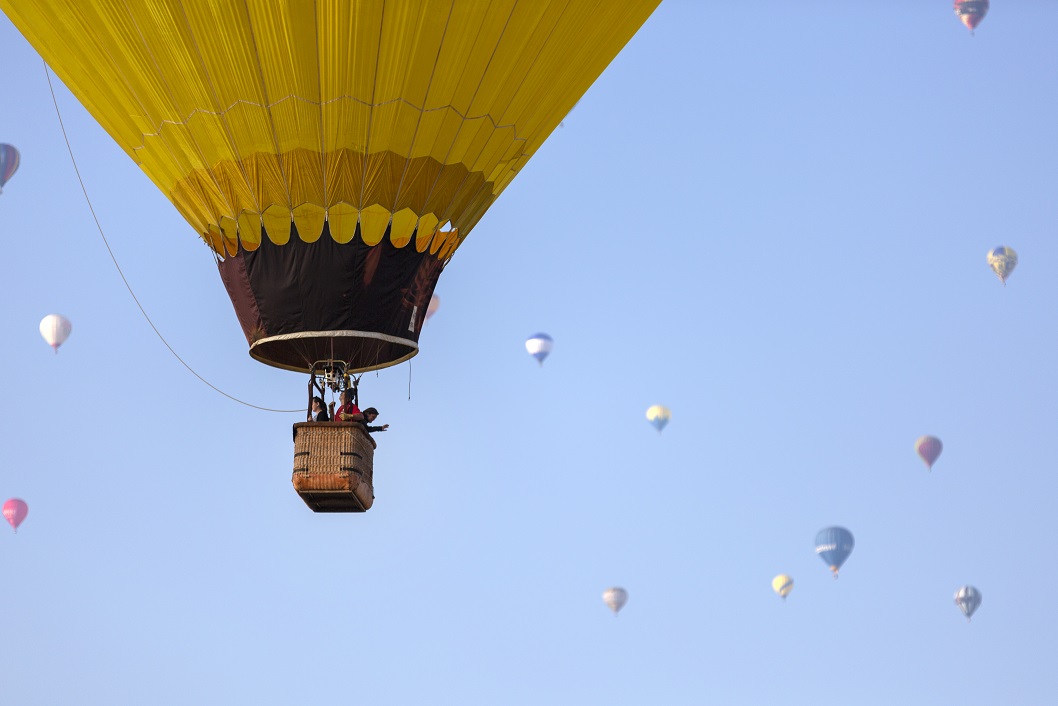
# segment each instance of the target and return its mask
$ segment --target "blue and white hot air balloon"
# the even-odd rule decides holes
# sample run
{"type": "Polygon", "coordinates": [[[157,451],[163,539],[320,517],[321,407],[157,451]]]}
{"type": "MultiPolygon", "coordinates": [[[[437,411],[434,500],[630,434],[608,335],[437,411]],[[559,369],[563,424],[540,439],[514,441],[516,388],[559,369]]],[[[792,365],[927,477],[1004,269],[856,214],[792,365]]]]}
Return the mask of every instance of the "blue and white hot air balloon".
{"type": "Polygon", "coordinates": [[[525,344],[527,350],[538,362],[542,366],[544,361],[551,351],[553,346],[553,340],[547,333],[537,333],[528,339],[525,344]]]}
{"type": "Polygon", "coordinates": [[[854,546],[853,535],[846,528],[834,526],[823,529],[816,535],[815,544],[815,550],[837,578],[839,569],[848,558],[854,546]]]}

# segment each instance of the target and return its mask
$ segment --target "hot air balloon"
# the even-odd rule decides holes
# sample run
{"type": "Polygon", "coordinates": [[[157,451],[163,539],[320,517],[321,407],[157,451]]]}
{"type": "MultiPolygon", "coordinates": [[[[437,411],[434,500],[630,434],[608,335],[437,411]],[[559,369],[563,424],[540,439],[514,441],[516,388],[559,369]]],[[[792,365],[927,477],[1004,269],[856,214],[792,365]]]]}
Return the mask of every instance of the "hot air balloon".
{"type": "Polygon", "coordinates": [[[960,588],[955,594],[954,600],[956,605],[963,613],[969,621],[982,602],[982,597],[980,592],[973,586],[967,585],[960,588]]]}
{"type": "Polygon", "coordinates": [[[973,33],[976,28],[984,18],[988,11],[989,7],[989,0],[955,0],[953,7],[955,13],[966,27],[973,33]]]}
{"type": "Polygon", "coordinates": [[[794,584],[793,580],[789,575],[781,574],[775,577],[772,582],[772,589],[785,601],[786,597],[792,590],[794,584]]]}
{"type": "MultiPolygon", "coordinates": [[[[344,388],[350,374],[396,365],[414,356],[430,299],[442,270],[487,210],[661,1],[541,0],[514,3],[473,0],[316,0],[187,2],[183,0],[51,0],[45,4],[0,0],[0,7],[93,116],[163,192],[215,254],[217,265],[254,359],[271,366],[311,374],[309,397],[325,386],[344,388]]],[[[370,498],[342,503],[348,468],[335,454],[319,456],[296,445],[300,429],[295,431],[295,487],[313,485],[324,460],[334,462],[319,483],[320,495],[309,505],[320,511],[360,511],[370,498]]],[[[144,223],[144,243],[163,263],[166,255],[151,223],[144,223]]],[[[334,426],[311,434],[355,434],[334,426]]],[[[366,461],[354,471],[369,479],[372,472],[366,461]]]]}
{"type": "Polygon", "coordinates": [[[7,144],[0,144],[0,193],[2,193],[2,188],[10,179],[18,169],[20,162],[20,153],[14,146],[7,144]]]}
{"type": "Polygon", "coordinates": [[[553,340],[547,333],[537,333],[529,338],[525,344],[527,350],[538,362],[541,366],[550,353],[553,347],[553,340]]]}
{"type": "Polygon", "coordinates": [[[832,526],[818,532],[815,539],[815,551],[827,565],[833,573],[835,580],[838,576],[838,571],[848,558],[854,546],[854,540],[851,532],[842,527],[832,526]]]}
{"type": "Polygon", "coordinates": [[[915,444],[915,450],[925,463],[930,470],[938,458],[942,451],[943,447],[941,440],[934,436],[924,435],[917,440],[915,444]]]}
{"type": "Polygon", "coordinates": [[[1016,252],[1012,248],[1000,246],[990,251],[987,256],[987,261],[989,265],[1000,279],[1004,286],[1007,279],[1015,268],[1018,262],[1018,257],[1016,252]]]}
{"type": "Polygon", "coordinates": [[[625,589],[618,587],[612,587],[607,589],[603,593],[603,599],[607,606],[612,610],[615,615],[621,610],[626,603],[629,595],[625,589]]]}
{"type": "Polygon", "coordinates": [[[3,504],[2,509],[3,516],[14,529],[16,531],[28,514],[28,505],[22,500],[17,498],[13,498],[8,500],[3,504]]]}
{"type": "Polygon", "coordinates": [[[52,314],[43,318],[39,326],[40,333],[44,339],[53,349],[57,353],[58,348],[66,341],[72,330],[72,323],[62,315],[52,314]]]}
{"type": "Polygon", "coordinates": [[[646,410],[646,417],[651,424],[656,428],[659,434],[669,422],[671,418],[671,413],[669,409],[661,405],[653,405],[646,410]]]}
{"type": "Polygon", "coordinates": [[[440,304],[440,299],[435,293],[431,298],[427,308],[426,315],[426,320],[428,320],[435,314],[438,309],[440,304]]]}

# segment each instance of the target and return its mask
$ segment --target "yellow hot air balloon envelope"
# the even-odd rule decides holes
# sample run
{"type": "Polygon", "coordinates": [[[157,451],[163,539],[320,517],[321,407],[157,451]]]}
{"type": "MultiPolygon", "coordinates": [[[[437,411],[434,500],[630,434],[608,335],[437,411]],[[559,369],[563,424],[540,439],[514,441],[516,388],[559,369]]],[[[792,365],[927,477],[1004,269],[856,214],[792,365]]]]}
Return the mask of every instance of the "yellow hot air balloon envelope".
{"type": "MultiPolygon", "coordinates": [[[[162,191],[214,252],[253,357],[272,366],[308,371],[317,360],[342,361],[353,372],[390,366],[413,356],[437,277],[455,250],[554,129],[657,6],[661,0],[134,0],[50,0],[39,2],[0,0],[1,8],[95,118],[162,191]]],[[[165,247],[150,222],[140,226],[146,247],[165,247]]]]}
{"type": "Polygon", "coordinates": [[[789,575],[781,574],[775,577],[772,582],[772,589],[784,600],[792,590],[794,584],[793,580],[789,575]]]}

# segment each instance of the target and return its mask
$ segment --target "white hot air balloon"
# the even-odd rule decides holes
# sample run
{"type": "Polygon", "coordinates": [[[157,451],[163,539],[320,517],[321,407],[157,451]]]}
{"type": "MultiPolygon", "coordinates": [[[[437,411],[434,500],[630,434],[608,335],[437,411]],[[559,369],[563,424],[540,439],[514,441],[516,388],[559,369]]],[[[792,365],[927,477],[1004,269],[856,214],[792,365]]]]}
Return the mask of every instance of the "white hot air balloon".
{"type": "Polygon", "coordinates": [[[528,339],[525,344],[527,350],[538,362],[542,366],[544,360],[549,354],[553,347],[553,339],[547,333],[537,333],[528,339]]]}
{"type": "Polygon", "coordinates": [[[955,593],[954,601],[957,606],[963,613],[969,621],[974,613],[980,605],[982,600],[981,593],[974,587],[966,584],[955,593]]]}
{"type": "Polygon", "coordinates": [[[603,593],[603,599],[607,606],[614,612],[615,617],[626,603],[629,595],[625,589],[618,587],[612,587],[607,589],[603,593]]]}
{"type": "Polygon", "coordinates": [[[42,336],[47,343],[57,352],[60,345],[66,341],[72,330],[72,323],[62,315],[53,314],[45,317],[40,323],[39,329],[42,336]]]}
{"type": "Polygon", "coordinates": [[[440,298],[435,294],[432,296],[427,308],[426,315],[426,319],[427,321],[435,314],[438,309],[440,304],[440,298]]]}

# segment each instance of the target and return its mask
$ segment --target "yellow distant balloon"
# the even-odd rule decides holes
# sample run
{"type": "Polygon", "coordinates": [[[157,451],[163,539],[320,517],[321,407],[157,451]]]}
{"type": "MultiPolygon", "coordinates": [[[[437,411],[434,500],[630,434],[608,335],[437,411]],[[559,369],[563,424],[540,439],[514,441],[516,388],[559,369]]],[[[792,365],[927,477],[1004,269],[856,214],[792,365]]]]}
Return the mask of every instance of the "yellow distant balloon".
{"type": "Polygon", "coordinates": [[[791,592],[794,584],[793,580],[789,575],[781,574],[775,577],[772,582],[773,590],[785,600],[786,596],[791,592]]]}
{"type": "Polygon", "coordinates": [[[671,418],[671,411],[667,408],[661,405],[652,405],[646,412],[646,417],[651,424],[660,432],[667,425],[671,418]]]}

